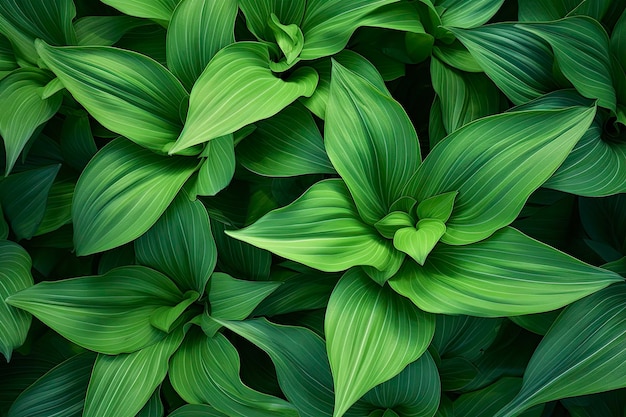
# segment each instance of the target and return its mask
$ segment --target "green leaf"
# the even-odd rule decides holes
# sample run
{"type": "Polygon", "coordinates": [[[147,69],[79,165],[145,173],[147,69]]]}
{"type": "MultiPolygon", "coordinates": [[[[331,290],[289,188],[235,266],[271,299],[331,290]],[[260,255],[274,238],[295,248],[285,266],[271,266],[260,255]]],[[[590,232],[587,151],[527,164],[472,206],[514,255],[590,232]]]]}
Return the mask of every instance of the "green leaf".
{"type": "Polygon", "coordinates": [[[333,179],[320,182],[314,185],[292,204],[269,213],[247,228],[236,231],[227,231],[228,235],[261,248],[269,250],[283,257],[326,272],[338,272],[356,265],[369,265],[381,271],[396,268],[402,260],[402,255],[394,249],[391,243],[378,234],[376,230],[361,221],[347,188],[341,180],[333,179]]]}
{"type": "Polygon", "coordinates": [[[87,392],[83,417],[133,417],[142,409],[167,374],[169,360],[182,343],[185,333],[181,327],[162,340],[135,352],[111,356],[100,354],[96,360],[87,392]]]}
{"type": "Polygon", "coordinates": [[[452,213],[456,197],[458,194],[457,190],[430,197],[422,201],[418,204],[416,212],[419,219],[436,219],[444,223],[448,221],[452,213]]]}
{"type": "Polygon", "coordinates": [[[610,44],[611,50],[614,56],[618,59],[621,66],[626,72],[626,9],[622,13],[611,34],[610,44]]]}
{"type": "MultiPolygon", "coordinates": [[[[562,310],[556,310],[543,313],[510,317],[510,320],[519,326],[536,334],[545,335],[562,310]]],[[[604,266],[605,270],[606,266],[604,266]]]]}
{"type": "Polygon", "coordinates": [[[181,407],[177,409],[168,415],[168,417],[228,417],[227,415],[220,412],[216,410],[212,407],[208,405],[193,404],[189,404],[181,407]]]}
{"type": "Polygon", "coordinates": [[[11,43],[4,35],[0,34],[0,80],[6,76],[19,67],[16,61],[16,58],[11,43]]]}
{"type": "Polygon", "coordinates": [[[74,240],[77,253],[81,256],[103,251],[125,244],[142,235],[158,220],[195,169],[196,163],[193,158],[160,156],[123,138],[118,138],[99,151],[87,166],[81,175],[76,186],[72,212],[74,227],[74,240]]]}
{"type": "Polygon", "coordinates": [[[144,265],[157,269],[171,278],[181,290],[195,290],[201,295],[217,262],[217,249],[211,231],[209,217],[203,204],[197,200],[191,202],[188,195],[183,189],[168,208],[154,225],[134,243],[138,262],[144,265]]]}
{"type": "Polygon", "coordinates": [[[98,150],[92,133],[88,113],[81,111],[74,114],[67,115],[61,131],[60,146],[64,161],[79,172],[83,171],[85,167],[98,150]]]}
{"type": "Polygon", "coordinates": [[[467,244],[479,241],[512,222],[516,218],[529,196],[553,174],[588,128],[593,120],[596,108],[573,107],[562,110],[532,111],[499,114],[475,121],[454,132],[438,144],[427,157],[407,187],[406,194],[416,197],[420,201],[432,196],[452,191],[458,191],[451,217],[446,223],[447,230],[441,241],[448,244],[467,244]]]}
{"type": "Polygon", "coordinates": [[[622,341],[626,333],[626,323],[622,317],[626,306],[626,285],[621,284],[608,287],[573,304],[564,310],[545,336],[533,355],[524,376],[523,386],[517,397],[497,413],[496,417],[507,417],[514,416],[534,405],[562,398],[590,394],[625,387],[626,383],[625,360],[626,350],[622,341]]]}
{"type": "Polygon", "coordinates": [[[483,72],[482,68],[468,50],[457,40],[449,45],[445,44],[440,44],[433,46],[432,55],[442,62],[453,68],[466,72],[474,73],[479,72],[477,73],[483,72]]]}
{"type": "Polygon", "coordinates": [[[0,205],[0,240],[6,240],[9,234],[9,227],[5,219],[1,204],[0,205]]]}
{"type": "Polygon", "coordinates": [[[191,93],[188,113],[184,128],[173,147],[168,150],[170,154],[177,153],[190,147],[233,132],[249,124],[272,116],[301,96],[311,96],[318,82],[318,74],[310,67],[300,67],[286,79],[277,78],[269,68],[270,59],[268,46],[260,43],[250,42],[239,42],[228,46],[219,51],[204,70],[194,85],[191,93]]]}
{"type": "Polygon", "coordinates": [[[275,416],[284,416],[297,417],[298,413],[291,404],[281,399],[258,392],[246,386],[240,379],[240,361],[238,352],[232,344],[223,335],[218,333],[213,338],[209,338],[199,331],[192,331],[171,360],[169,377],[173,386],[185,401],[196,404],[210,404],[220,411],[232,416],[268,417],[275,416]]]}
{"type": "Polygon", "coordinates": [[[477,377],[479,371],[473,363],[467,359],[462,357],[454,357],[447,359],[441,359],[439,366],[439,372],[441,379],[442,389],[445,391],[461,391],[477,377]]]}
{"type": "Polygon", "coordinates": [[[236,166],[236,161],[234,149],[233,135],[229,134],[209,141],[205,144],[205,148],[201,156],[205,157],[200,166],[194,191],[199,195],[204,196],[214,196],[229,185],[234,175],[236,166]]]}
{"type": "Polygon", "coordinates": [[[186,104],[188,96],[182,85],[168,70],[152,59],[138,53],[111,47],[98,46],[78,47],[52,47],[38,40],[37,50],[45,64],[53,71],[72,95],[97,121],[110,130],[128,138],[138,144],[151,150],[162,152],[166,145],[176,140],[182,128],[181,110],[186,104]]]}
{"type": "Polygon", "coordinates": [[[151,19],[162,22],[168,22],[180,0],[100,0],[104,3],[117,9],[123,13],[132,16],[151,19]]]}
{"type": "Polygon", "coordinates": [[[111,46],[118,42],[127,32],[135,28],[150,24],[145,20],[122,15],[120,16],[87,16],[77,19],[74,23],[79,46],[111,46]]]}
{"type": "Polygon", "coordinates": [[[167,335],[151,325],[151,316],[163,308],[176,309],[177,304],[186,301],[180,291],[169,278],[154,270],[140,266],[127,266],[112,270],[103,275],[74,278],[58,281],[42,282],[13,295],[6,300],[9,304],[27,311],[69,340],[88,349],[112,355],[132,352],[160,341],[167,335]]]}
{"type": "Polygon", "coordinates": [[[235,42],[234,33],[235,19],[238,11],[237,0],[182,0],[174,12],[167,32],[167,59],[168,67],[179,79],[190,90],[212,57],[222,48],[235,42]]]}
{"type": "Polygon", "coordinates": [[[275,14],[280,22],[288,25],[293,24],[299,25],[305,12],[306,0],[293,0],[289,1],[279,0],[239,0],[239,5],[246,19],[246,26],[257,39],[272,42],[276,41],[274,34],[270,26],[271,15],[275,14]]]}
{"type": "Polygon", "coordinates": [[[0,351],[8,362],[11,358],[13,349],[21,346],[25,341],[31,322],[31,315],[6,303],[5,299],[18,292],[33,285],[33,278],[31,274],[32,261],[28,253],[18,244],[5,240],[0,240],[0,351]]]}
{"type": "Polygon", "coordinates": [[[291,65],[295,63],[304,45],[304,38],[302,32],[296,24],[283,25],[274,13],[272,13],[268,22],[269,26],[273,33],[277,43],[284,55],[286,64],[291,65]]]}
{"type": "Polygon", "coordinates": [[[555,2],[547,2],[540,0],[519,0],[519,10],[518,17],[521,22],[542,22],[561,19],[573,15],[588,15],[599,21],[601,20],[603,16],[609,8],[612,0],[579,1],[581,0],[566,0],[555,2]]]}
{"type": "Polygon", "coordinates": [[[441,220],[425,218],[419,221],[416,227],[409,227],[400,229],[394,234],[393,243],[395,248],[411,256],[418,264],[423,265],[428,255],[446,232],[446,226],[441,220]]]}
{"type": "Polygon", "coordinates": [[[436,315],[436,328],[431,347],[434,348],[442,359],[458,357],[462,357],[474,361],[478,360],[483,354],[486,349],[489,348],[496,338],[503,322],[503,319],[489,319],[477,317],[458,315],[453,316],[445,315],[436,315]]]}
{"type": "Polygon", "coordinates": [[[54,181],[60,169],[60,165],[50,165],[10,175],[0,183],[0,200],[6,216],[13,231],[18,239],[30,239],[37,231],[44,218],[48,196],[54,181]]]}
{"type": "Polygon", "coordinates": [[[401,229],[406,228],[414,229],[415,222],[414,218],[405,212],[401,211],[392,211],[374,225],[379,233],[387,239],[393,239],[395,234],[401,229]]]}
{"type": "Polygon", "coordinates": [[[282,284],[280,282],[262,281],[253,281],[239,280],[223,273],[214,273],[211,278],[208,289],[208,297],[210,306],[211,316],[215,318],[226,320],[242,320],[249,316],[258,305],[262,301],[282,284]]]}
{"type": "MultiPolygon", "coordinates": [[[[461,395],[454,403],[454,417],[492,417],[501,408],[516,395],[522,384],[521,378],[503,378],[493,384],[480,390],[461,395]]],[[[541,416],[540,412],[537,417],[541,416]]]]}
{"type": "Polygon", "coordinates": [[[51,79],[48,74],[38,69],[30,68],[25,68],[14,71],[0,81],[0,102],[4,103],[3,110],[0,114],[0,134],[3,139],[6,152],[6,176],[10,173],[20,154],[39,126],[48,121],[58,111],[63,97],[59,93],[47,99],[42,99],[41,93],[44,87],[51,79]]]}
{"type": "Polygon", "coordinates": [[[48,417],[52,416],[63,417],[73,417],[81,414],[83,409],[85,397],[95,358],[94,354],[89,352],[72,357],[55,367],[40,378],[20,394],[11,407],[8,414],[9,417],[48,417]]]}
{"type": "Polygon", "coordinates": [[[148,401],[141,410],[135,417],[163,417],[165,413],[164,407],[160,397],[160,388],[157,388],[148,401]]]}
{"type": "Polygon", "coordinates": [[[400,104],[362,77],[337,63],[333,63],[331,87],[326,116],[325,131],[325,144],[329,158],[350,190],[362,219],[367,223],[372,225],[384,217],[389,211],[391,204],[404,195],[402,191],[407,182],[415,172],[421,161],[419,142],[413,126],[408,116],[400,104]]]}
{"type": "Polygon", "coordinates": [[[612,283],[622,281],[621,277],[614,273],[589,265],[526,236],[513,228],[507,227],[480,242],[464,246],[451,246],[440,244],[432,251],[423,267],[407,261],[401,270],[389,282],[394,290],[410,299],[419,307],[425,311],[444,314],[461,314],[488,317],[508,316],[537,313],[556,309],[603,288],[612,283]]]}
{"type": "Polygon", "coordinates": [[[341,417],[351,405],[372,388],[396,376],[406,366],[420,357],[430,344],[435,328],[434,316],[423,312],[414,306],[410,301],[395,293],[387,286],[379,286],[358,268],[347,272],[340,280],[330,298],[325,319],[325,327],[328,355],[335,383],[335,404],[334,417],[341,417]]]}
{"type": "Polygon", "coordinates": [[[331,174],[335,171],[327,156],[322,137],[311,114],[303,105],[296,102],[289,106],[273,117],[256,123],[256,129],[244,140],[238,144],[236,150],[238,162],[251,171],[260,175],[279,177],[313,174],[331,174]]]}
{"type": "Polygon", "coordinates": [[[436,2],[437,6],[443,9],[441,16],[442,25],[461,28],[471,28],[481,26],[493,17],[503,4],[505,0],[479,0],[468,3],[462,0],[445,0],[436,2]]]}
{"type": "Polygon", "coordinates": [[[54,231],[71,222],[71,209],[72,201],[75,185],[73,181],[65,181],[61,180],[52,184],[47,197],[45,212],[34,236],[42,235],[54,231]]]}
{"type": "Polygon", "coordinates": [[[564,399],[560,401],[563,405],[573,417],[595,417],[616,416],[623,417],[623,412],[626,411],[626,389],[614,390],[602,393],[564,399]]]}

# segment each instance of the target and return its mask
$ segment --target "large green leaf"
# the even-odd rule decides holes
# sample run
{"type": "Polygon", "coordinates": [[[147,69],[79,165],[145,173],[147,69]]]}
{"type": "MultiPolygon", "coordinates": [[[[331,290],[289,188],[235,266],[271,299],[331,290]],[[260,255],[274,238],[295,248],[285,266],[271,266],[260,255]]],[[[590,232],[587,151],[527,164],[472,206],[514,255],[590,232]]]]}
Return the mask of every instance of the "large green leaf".
{"type": "Polygon", "coordinates": [[[395,250],[391,242],[380,236],[376,230],[362,222],[346,186],[341,180],[332,179],[317,183],[308,190],[295,202],[283,208],[272,211],[247,228],[236,231],[226,231],[228,235],[314,268],[329,272],[341,271],[356,265],[369,265],[380,270],[397,269],[404,256],[395,250]]]}
{"type": "Polygon", "coordinates": [[[48,372],[20,394],[11,407],[8,414],[9,417],[74,417],[82,414],[86,392],[95,358],[94,353],[84,353],[73,357],[65,361],[48,372]]]}
{"type": "Polygon", "coordinates": [[[466,246],[449,246],[441,243],[432,251],[423,267],[411,262],[406,262],[398,274],[389,281],[393,289],[409,298],[423,310],[443,314],[461,314],[488,317],[506,316],[537,313],[556,309],[623,279],[615,273],[586,264],[570,256],[528,237],[515,229],[508,227],[498,231],[486,240],[466,246]]]}
{"type": "Polygon", "coordinates": [[[0,114],[0,131],[6,152],[6,174],[10,173],[24,147],[38,127],[50,119],[58,110],[62,101],[62,94],[56,94],[46,99],[42,98],[41,93],[46,84],[52,79],[48,73],[32,68],[25,68],[13,72],[0,81],[0,100],[3,104],[3,110],[0,114]]]}
{"type": "Polygon", "coordinates": [[[347,272],[340,280],[330,298],[325,319],[325,327],[328,355],[335,383],[336,398],[334,416],[341,417],[350,406],[373,387],[392,378],[402,371],[408,364],[418,359],[429,346],[435,330],[435,321],[433,316],[420,310],[407,299],[397,294],[387,286],[380,286],[372,281],[365,273],[358,269],[354,269],[347,272]]]}
{"type": "Polygon", "coordinates": [[[270,61],[268,45],[254,42],[238,42],[224,48],[216,54],[195,83],[190,95],[189,110],[184,128],[177,141],[169,150],[170,154],[179,152],[190,147],[233,132],[251,123],[273,116],[300,96],[311,96],[318,82],[318,75],[312,68],[302,67],[293,72],[288,78],[282,79],[273,74],[269,66],[270,61]]]}
{"type": "Polygon", "coordinates": [[[205,208],[199,200],[191,201],[188,194],[183,189],[156,223],[134,243],[138,262],[156,269],[167,275],[183,290],[194,290],[202,294],[217,261],[217,251],[211,231],[209,218],[205,208]]]}
{"type": "Polygon", "coordinates": [[[213,56],[221,49],[235,41],[234,34],[235,19],[238,11],[236,0],[182,0],[173,14],[167,33],[167,59],[168,67],[183,83],[190,90],[213,56]]]}
{"type": "Polygon", "coordinates": [[[362,77],[334,62],[325,125],[325,144],[329,158],[349,189],[361,217],[367,224],[373,224],[384,217],[393,203],[402,196],[403,188],[414,173],[421,162],[419,142],[414,128],[408,116],[400,104],[362,77]]]}
{"type": "Polygon", "coordinates": [[[157,388],[148,401],[141,410],[135,417],[163,417],[165,413],[164,407],[160,397],[160,388],[157,388]]]}
{"type": "Polygon", "coordinates": [[[239,280],[223,273],[214,273],[211,278],[208,289],[208,297],[210,305],[211,316],[225,320],[242,320],[249,316],[259,303],[280,286],[281,282],[263,281],[253,281],[239,280]]]}
{"type": "Polygon", "coordinates": [[[185,335],[183,329],[179,328],[162,340],[135,352],[111,356],[100,354],[96,360],[87,392],[83,417],[134,417],[144,406],[149,400],[155,390],[166,376],[169,367],[168,363],[171,357],[181,344],[185,335]]]}
{"type": "Polygon", "coordinates": [[[564,399],[560,401],[573,417],[599,417],[614,416],[623,417],[626,407],[626,389],[620,389],[601,393],[564,399]]]}
{"type": "MultiPolygon", "coordinates": [[[[502,407],[515,396],[521,387],[523,381],[519,378],[502,378],[495,383],[483,389],[462,395],[454,402],[454,417],[492,417],[502,407]]],[[[532,413],[525,413],[519,417],[541,417],[543,407],[539,407],[532,413]]]]}
{"type": "Polygon", "coordinates": [[[160,217],[195,169],[197,161],[192,158],[160,156],[123,138],[118,138],[99,151],[84,170],[76,186],[72,211],[74,227],[74,241],[78,255],[86,255],[111,249],[129,242],[145,233],[160,217]]]}
{"type": "Polygon", "coordinates": [[[450,244],[468,244],[485,238],[513,221],[518,215],[529,196],[553,174],[588,128],[593,120],[596,109],[584,107],[573,107],[560,110],[513,112],[492,116],[475,121],[454,132],[435,146],[407,187],[407,194],[416,197],[419,201],[445,192],[458,191],[452,215],[446,223],[446,232],[441,241],[450,244]]]}
{"type": "Polygon", "coordinates": [[[436,329],[431,345],[437,352],[441,358],[447,358],[462,357],[473,361],[481,357],[486,349],[494,342],[503,321],[502,319],[489,319],[478,317],[459,315],[452,316],[446,315],[436,315],[436,329]]]}
{"type": "Polygon", "coordinates": [[[79,18],[74,23],[79,46],[111,46],[118,42],[128,31],[138,27],[147,25],[151,22],[129,16],[122,15],[120,16],[87,16],[79,18]]]}
{"type": "Polygon", "coordinates": [[[71,221],[71,207],[75,185],[73,181],[65,181],[61,180],[54,183],[50,189],[46,203],[46,208],[42,219],[34,236],[42,235],[54,231],[67,224],[71,221]]]}
{"type": "Polygon", "coordinates": [[[105,127],[130,139],[140,145],[155,151],[162,151],[166,145],[176,140],[182,128],[183,112],[188,96],[182,84],[163,66],[144,55],[134,52],[111,47],[52,47],[38,40],[37,50],[43,61],[59,78],[70,93],[93,117],[105,127]]]}
{"type": "Polygon", "coordinates": [[[518,17],[520,21],[525,22],[535,21],[542,22],[561,19],[573,15],[588,15],[600,21],[613,0],[599,0],[591,1],[569,0],[554,1],[532,0],[519,0],[519,10],[518,17]]]}
{"type": "Polygon", "coordinates": [[[91,126],[87,112],[83,111],[75,111],[77,112],[66,116],[61,132],[60,145],[64,161],[79,172],[83,171],[85,167],[91,159],[97,153],[97,148],[93,134],[91,130],[91,126]]]}
{"type": "Polygon", "coordinates": [[[484,24],[493,17],[503,4],[505,0],[476,0],[468,3],[462,0],[444,0],[435,2],[437,6],[443,9],[441,16],[441,21],[443,25],[461,28],[470,28],[477,27],[484,24]]]}
{"type": "Polygon", "coordinates": [[[210,404],[220,411],[230,416],[251,417],[261,417],[282,416],[297,417],[298,413],[293,406],[284,400],[258,392],[246,386],[240,379],[240,361],[238,352],[232,344],[221,334],[217,334],[213,338],[209,338],[199,331],[191,331],[178,352],[172,357],[169,377],[173,386],[185,401],[196,404],[210,404]]]}
{"type": "Polygon", "coordinates": [[[9,304],[27,311],[72,342],[91,350],[112,355],[120,353],[132,352],[157,342],[164,338],[167,334],[154,326],[154,320],[169,312],[178,312],[177,304],[188,305],[188,301],[170,279],[155,270],[140,266],[127,266],[114,269],[103,275],[75,278],[57,281],[42,282],[13,295],[6,300],[9,304]]]}
{"type": "Polygon", "coordinates": [[[622,283],[606,288],[568,307],[557,319],[536,350],[525,373],[522,389],[515,399],[497,413],[496,417],[511,417],[534,405],[562,398],[584,395],[626,387],[626,351],[623,341],[626,334],[626,322],[623,317],[626,306],[626,286],[622,283]]]}
{"type": "Polygon", "coordinates": [[[4,302],[6,298],[20,291],[33,285],[33,278],[31,274],[32,261],[28,253],[18,244],[5,240],[0,240],[0,351],[8,362],[11,358],[13,349],[22,345],[25,341],[31,322],[31,315],[4,302]]]}
{"type": "Polygon", "coordinates": [[[133,16],[152,19],[166,23],[170,20],[171,16],[180,0],[101,0],[102,2],[115,8],[128,15],[133,16]]]}
{"type": "Polygon", "coordinates": [[[236,160],[234,148],[234,141],[232,133],[212,140],[204,145],[205,147],[201,155],[204,159],[199,168],[195,186],[193,190],[197,195],[206,196],[214,196],[229,185],[234,175],[236,167],[236,160]]]}

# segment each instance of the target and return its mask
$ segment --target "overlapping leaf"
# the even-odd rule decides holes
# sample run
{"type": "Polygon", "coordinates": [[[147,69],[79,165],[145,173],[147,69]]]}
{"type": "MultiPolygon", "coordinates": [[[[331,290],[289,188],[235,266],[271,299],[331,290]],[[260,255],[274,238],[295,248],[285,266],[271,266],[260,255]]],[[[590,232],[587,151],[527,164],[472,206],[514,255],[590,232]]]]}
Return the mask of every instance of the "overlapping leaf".
{"type": "Polygon", "coordinates": [[[100,0],[104,3],[116,8],[125,14],[138,17],[153,19],[158,21],[167,22],[169,21],[173,12],[180,0],[100,0]]]}

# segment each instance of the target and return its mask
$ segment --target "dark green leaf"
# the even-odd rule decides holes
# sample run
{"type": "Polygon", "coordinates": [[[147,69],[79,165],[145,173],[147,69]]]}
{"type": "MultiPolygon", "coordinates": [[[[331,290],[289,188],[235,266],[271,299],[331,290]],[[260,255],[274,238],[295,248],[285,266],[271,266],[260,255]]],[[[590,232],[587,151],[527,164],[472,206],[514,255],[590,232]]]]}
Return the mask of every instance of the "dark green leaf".
{"type": "Polygon", "coordinates": [[[128,16],[85,16],[75,21],[74,25],[79,46],[111,46],[120,40],[123,35],[134,28],[143,26],[149,23],[144,20],[135,18],[128,16]]]}
{"type": "Polygon", "coordinates": [[[485,23],[496,14],[504,2],[504,0],[476,0],[469,3],[462,0],[444,0],[442,1],[436,1],[437,7],[442,8],[441,21],[443,25],[448,26],[462,28],[470,28],[477,27],[485,23]]]}
{"type": "Polygon", "coordinates": [[[212,407],[207,405],[186,405],[177,409],[173,412],[168,415],[168,417],[228,417],[227,415],[220,412],[216,410],[212,407]]]}
{"type": "Polygon", "coordinates": [[[75,185],[73,181],[58,181],[53,184],[47,196],[46,207],[43,217],[34,236],[42,235],[58,229],[71,221],[71,211],[72,201],[75,185]]]}
{"type": "Polygon", "coordinates": [[[96,154],[97,149],[91,129],[89,118],[86,112],[81,111],[67,116],[64,122],[61,133],[60,145],[64,161],[78,171],[82,171],[91,159],[96,154]]]}
{"type": "Polygon", "coordinates": [[[148,401],[141,410],[135,417],[163,417],[165,412],[163,404],[160,397],[160,390],[161,389],[157,388],[148,401]]]}
{"type": "Polygon", "coordinates": [[[115,8],[128,15],[139,17],[152,19],[163,22],[168,22],[170,19],[174,10],[179,2],[179,0],[101,0],[102,2],[115,8]]]}
{"type": "Polygon", "coordinates": [[[255,35],[257,39],[272,42],[276,41],[274,35],[269,25],[269,21],[271,18],[271,14],[275,14],[279,21],[286,25],[293,24],[299,25],[304,14],[306,4],[306,0],[292,0],[288,1],[280,0],[239,0],[239,6],[246,18],[246,24],[251,33],[255,35]]]}
{"type": "Polygon", "coordinates": [[[561,19],[573,15],[585,15],[593,17],[597,20],[601,20],[606,11],[608,10],[612,0],[599,0],[591,1],[569,0],[558,1],[526,0],[519,0],[519,12],[518,16],[520,21],[527,22],[535,21],[542,22],[561,19]]]}

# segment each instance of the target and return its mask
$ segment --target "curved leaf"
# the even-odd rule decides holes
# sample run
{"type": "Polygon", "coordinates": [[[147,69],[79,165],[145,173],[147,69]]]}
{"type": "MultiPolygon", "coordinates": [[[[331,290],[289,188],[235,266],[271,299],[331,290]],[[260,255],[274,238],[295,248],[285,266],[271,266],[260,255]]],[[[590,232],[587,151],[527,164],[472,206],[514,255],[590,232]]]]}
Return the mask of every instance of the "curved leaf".
{"type": "Polygon", "coordinates": [[[622,69],[626,70],[626,8],[622,13],[611,34],[610,44],[611,50],[613,54],[619,61],[621,65],[622,69]]]}
{"type": "Polygon", "coordinates": [[[63,160],[72,167],[82,173],[85,167],[98,150],[91,129],[90,121],[86,112],[80,111],[66,116],[61,132],[60,144],[63,160]]]}
{"type": "Polygon", "coordinates": [[[177,409],[168,415],[168,417],[228,417],[227,415],[220,412],[216,410],[213,407],[206,405],[187,404],[177,409]]]}
{"type": "Polygon", "coordinates": [[[148,401],[141,410],[135,417],[163,417],[165,413],[164,407],[160,397],[160,388],[157,388],[148,401]]]}
{"type": "Polygon", "coordinates": [[[429,346],[435,330],[435,321],[433,316],[418,309],[408,300],[392,291],[390,287],[377,285],[364,273],[357,268],[347,272],[339,281],[329,300],[324,324],[327,343],[328,355],[335,383],[335,404],[334,417],[341,417],[350,406],[373,387],[392,378],[402,371],[408,364],[418,359],[429,346]]]}
{"type": "Polygon", "coordinates": [[[256,307],[269,295],[281,285],[281,282],[263,281],[248,281],[235,279],[224,273],[214,273],[209,283],[208,296],[210,306],[211,316],[215,318],[226,320],[242,320],[249,316],[256,307]]]}
{"type": "Polygon", "coordinates": [[[519,10],[518,17],[521,22],[529,22],[533,21],[542,22],[561,19],[573,15],[588,15],[599,21],[600,21],[605,13],[609,8],[612,0],[579,1],[581,0],[564,0],[552,2],[548,2],[541,0],[519,0],[519,10]]]}
{"type": "Polygon", "coordinates": [[[181,84],[168,70],[152,59],[138,53],[111,47],[98,46],[80,47],[52,47],[38,40],[37,50],[42,60],[59,78],[70,93],[97,121],[110,130],[126,137],[138,144],[154,151],[162,151],[167,144],[175,141],[182,129],[180,112],[188,97],[187,93],[181,84]]]}
{"type": "Polygon", "coordinates": [[[201,156],[205,158],[200,166],[194,190],[195,193],[202,196],[214,196],[229,185],[234,175],[236,167],[236,160],[234,148],[233,134],[229,134],[207,142],[201,156]]]}
{"type": "Polygon", "coordinates": [[[16,61],[16,58],[11,43],[4,35],[0,34],[0,80],[11,73],[11,72],[19,67],[16,61]]]}
{"type": "Polygon", "coordinates": [[[276,16],[281,23],[286,24],[300,24],[305,10],[306,0],[239,0],[239,5],[246,19],[246,24],[251,33],[255,35],[257,39],[272,42],[276,40],[269,24],[272,13],[276,16]]]}
{"type": "Polygon", "coordinates": [[[411,262],[406,262],[401,270],[389,282],[394,290],[410,299],[423,310],[443,314],[460,314],[487,317],[508,316],[537,313],[556,309],[623,279],[617,274],[589,265],[526,236],[512,228],[508,227],[498,231],[486,240],[466,246],[451,246],[440,244],[432,251],[423,267],[411,262]]]}
{"type": "Polygon", "coordinates": [[[500,8],[505,0],[477,0],[468,3],[462,0],[444,0],[436,2],[437,6],[443,9],[441,16],[441,21],[443,25],[461,28],[472,28],[482,25],[492,18],[500,8]]]}
{"type": "Polygon", "coordinates": [[[48,194],[46,202],[46,208],[42,219],[34,236],[42,235],[54,231],[67,224],[71,221],[71,207],[75,184],[71,181],[58,181],[53,184],[48,194]]]}
{"type": "Polygon", "coordinates": [[[284,80],[274,75],[269,67],[270,60],[268,46],[260,43],[252,42],[238,42],[224,48],[216,54],[195,83],[191,93],[188,113],[184,128],[173,147],[168,150],[170,154],[177,153],[187,148],[233,132],[251,123],[273,116],[300,96],[311,96],[318,82],[318,75],[312,68],[302,67],[293,72],[288,78],[284,80]]]}
{"type": "Polygon", "coordinates": [[[147,25],[150,23],[144,20],[122,15],[123,16],[87,16],[79,18],[74,23],[79,46],[111,46],[118,42],[127,32],[135,28],[147,25]]]}
{"type": "Polygon", "coordinates": [[[180,0],[100,0],[104,3],[117,9],[123,13],[132,16],[152,19],[165,22],[169,21],[176,7],[180,0]]]}
{"type": "Polygon", "coordinates": [[[123,138],[118,138],[99,151],[84,170],[76,186],[72,210],[75,248],[79,256],[86,255],[111,249],[129,242],[145,233],[160,217],[195,169],[197,163],[193,158],[160,156],[123,138]]]}
{"type": "Polygon", "coordinates": [[[462,357],[474,361],[480,358],[484,352],[494,341],[503,322],[503,319],[489,319],[477,317],[458,315],[454,316],[444,315],[436,315],[436,329],[431,345],[442,359],[458,357],[462,357]]]}

